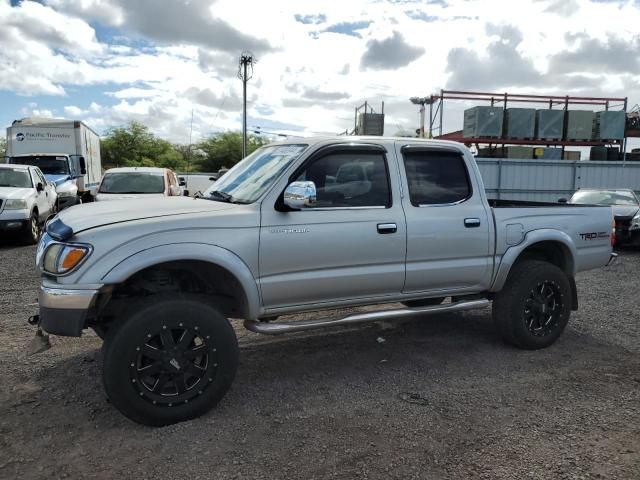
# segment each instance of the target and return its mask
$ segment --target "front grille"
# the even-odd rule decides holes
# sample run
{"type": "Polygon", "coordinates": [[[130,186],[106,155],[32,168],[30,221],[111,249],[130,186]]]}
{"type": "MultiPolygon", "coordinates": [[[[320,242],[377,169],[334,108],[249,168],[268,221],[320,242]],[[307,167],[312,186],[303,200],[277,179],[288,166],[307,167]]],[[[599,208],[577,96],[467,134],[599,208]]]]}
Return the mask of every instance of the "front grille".
{"type": "Polygon", "coordinates": [[[615,224],[616,238],[620,241],[626,241],[630,239],[631,234],[630,229],[632,222],[633,216],[626,217],[620,216],[614,216],[615,224]]]}

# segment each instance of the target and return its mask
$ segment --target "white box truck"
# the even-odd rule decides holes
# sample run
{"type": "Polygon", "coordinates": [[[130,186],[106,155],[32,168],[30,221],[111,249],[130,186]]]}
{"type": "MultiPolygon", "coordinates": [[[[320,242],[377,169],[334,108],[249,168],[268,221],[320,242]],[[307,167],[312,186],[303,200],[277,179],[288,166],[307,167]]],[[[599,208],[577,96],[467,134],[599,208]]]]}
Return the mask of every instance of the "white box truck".
{"type": "Polygon", "coordinates": [[[7,129],[7,163],[35,165],[43,172],[47,180],[55,184],[58,197],[58,210],[75,204],[92,200],[102,174],[99,136],[81,121],[58,119],[26,118],[14,121],[7,129]]]}

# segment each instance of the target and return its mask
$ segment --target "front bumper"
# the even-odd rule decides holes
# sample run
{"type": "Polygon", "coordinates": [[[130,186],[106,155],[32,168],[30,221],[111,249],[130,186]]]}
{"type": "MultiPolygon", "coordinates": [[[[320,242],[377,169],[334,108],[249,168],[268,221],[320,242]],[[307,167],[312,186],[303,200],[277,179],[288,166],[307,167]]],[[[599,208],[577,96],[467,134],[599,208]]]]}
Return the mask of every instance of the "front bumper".
{"type": "Polygon", "coordinates": [[[616,231],[616,245],[627,246],[640,246],[640,229],[626,230],[616,231]]]}
{"type": "Polygon", "coordinates": [[[27,224],[30,218],[30,211],[26,209],[4,209],[0,215],[0,230],[18,230],[24,228],[27,224]]]}
{"type": "Polygon", "coordinates": [[[57,198],[58,206],[58,210],[62,210],[63,209],[77,204],[79,200],[80,199],[76,196],[62,196],[58,195],[58,200],[57,198]]]}
{"type": "Polygon", "coordinates": [[[50,334],[79,337],[86,326],[90,311],[95,307],[99,292],[99,288],[81,289],[54,288],[42,285],[39,292],[38,298],[40,313],[40,327],[50,334]]]}
{"type": "Polygon", "coordinates": [[[17,219],[15,220],[0,220],[0,230],[13,231],[20,230],[26,228],[29,220],[17,219]]]}

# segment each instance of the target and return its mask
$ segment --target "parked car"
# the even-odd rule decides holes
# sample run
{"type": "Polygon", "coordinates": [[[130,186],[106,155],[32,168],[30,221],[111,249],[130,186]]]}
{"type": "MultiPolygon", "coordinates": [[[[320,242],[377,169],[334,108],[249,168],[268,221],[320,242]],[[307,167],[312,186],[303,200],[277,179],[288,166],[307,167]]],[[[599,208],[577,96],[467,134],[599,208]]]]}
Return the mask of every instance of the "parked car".
{"type": "Polygon", "coordinates": [[[184,184],[184,187],[190,195],[199,195],[206,190],[218,179],[219,175],[218,173],[189,173],[187,174],[177,174],[179,182],[184,184]]]}
{"type": "Polygon", "coordinates": [[[164,425],[199,416],[216,404],[231,386],[238,364],[238,343],[228,318],[243,318],[246,329],[263,334],[276,334],[409,316],[457,312],[493,305],[493,320],[504,341],[524,349],[541,349],[554,343],[567,325],[571,311],[578,308],[575,273],[603,266],[612,259],[612,212],[610,207],[488,200],[477,165],[468,149],[456,142],[372,137],[327,137],[263,146],[225,173],[202,197],[132,203],[124,209],[112,203],[92,204],[60,213],[40,242],[36,262],[42,272],[37,322],[44,331],[57,335],[80,336],[85,328],[93,328],[104,340],[103,382],[111,403],[132,420],[149,425],[164,425]],[[405,308],[359,313],[340,318],[277,322],[278,315],[340,307],[402,302],[405,308]]]}
{"type": "Polygon", "coordinates": [[[57,196],[54,184],[48,182],[38,167],[26,165],[0,164],[0,231],[19,231],[27,243],[34,244],[38,241],[41,227],[46,219],[56,212],[56,204],[57,196]]]}
{"type": "Polygon", "coordinates": [[[184,182],[178,180],[175,173],[171,170],[166,168],[146,167],[125,167],[121,168],[113,168],[106,171],[103,176],[97,191],[96,201],[121,200],[129,199],[176,196],[182,196],[184,192],[183,188],[184,182]]]}
{"type": "Polygon", "coordinates": [[[614,216],[615,222],[616,244],[621,245],[640,246],[640,202],[634,191],[630,189],[580,189],[574,193],[569,202],[572,204],[586,204],[611,206],[614,216]]]}

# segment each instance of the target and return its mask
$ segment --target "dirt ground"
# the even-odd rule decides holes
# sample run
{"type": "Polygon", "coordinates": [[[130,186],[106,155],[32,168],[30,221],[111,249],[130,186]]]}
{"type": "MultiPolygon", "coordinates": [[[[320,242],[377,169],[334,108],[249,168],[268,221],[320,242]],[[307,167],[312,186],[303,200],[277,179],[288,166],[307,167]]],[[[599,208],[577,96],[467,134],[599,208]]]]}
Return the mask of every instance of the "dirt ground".
{"type": "Polygon", "coordinates": [[[92,332],[79,339],[51,337],[52,349],[32,357],[25,357],[25,347],[35,332],[25,321],[34,312],[38,279],[33,263],[35,248],[18,246],[5,241],[0,248],[0,479],[88,478],[93,479],[298,479],[331,478],[464,479],[640,479],[640,252],[624,251],[617,265],[578,275],[580,305],[563,337],[551,348],[537,352],[520,351],[503,344],[493,331],[489,310],[417,319],[395,326],[375,325],[277,337],[261,337],[238,328],[242,361],[233,387],[216,409],[199,419],[155,430],[128,421],[108,403],[101,388],[101,342],[92,332]]]}

